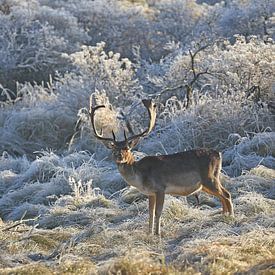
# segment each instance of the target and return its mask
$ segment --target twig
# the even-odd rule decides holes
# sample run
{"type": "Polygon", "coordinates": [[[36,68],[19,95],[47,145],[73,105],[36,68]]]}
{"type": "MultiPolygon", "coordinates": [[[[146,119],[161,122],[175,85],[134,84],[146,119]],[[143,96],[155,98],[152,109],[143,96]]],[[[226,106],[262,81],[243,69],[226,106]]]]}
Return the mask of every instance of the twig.
{"type": "Polygon", "coordinates": [[[16,223],[10,226],[3,229],[2,228],[3,233],[5,231],[9,231],[9,230],[27,222],[32,221],[36,221],[41,215],[38,216],[34,218],[28,219],[23,219],[25,216],[27,212],[26,210],[20,220],[16,223]]]}
{"type": "Polygon", "coordinates": [[[29,231],[27,235],[27,236],[24,237],[19,240],[20,241],[26,240],[30,238],[32,233],[34,230],[35,229],[37,228],[39,224],[38,223],[33,226],[32,227],[29,231]]]}

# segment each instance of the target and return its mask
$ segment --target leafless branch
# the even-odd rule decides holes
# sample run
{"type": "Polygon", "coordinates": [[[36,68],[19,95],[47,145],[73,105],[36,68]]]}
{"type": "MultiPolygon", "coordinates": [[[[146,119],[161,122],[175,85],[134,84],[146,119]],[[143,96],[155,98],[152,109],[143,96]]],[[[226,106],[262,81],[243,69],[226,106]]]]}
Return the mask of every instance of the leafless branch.
{"type": "Polygon", "coordinates": [[[28,219],[24,219],[25,215],[26,215],[27,211],[25,211],[20,220],[12,225],[7,227],[1,230],[4,231],[2,232],[9,231],[11,229],[12,229],[22,224],[24,224],[30,221],[35,221],[42,215],[36,216],[38,217],[28,219]]]}

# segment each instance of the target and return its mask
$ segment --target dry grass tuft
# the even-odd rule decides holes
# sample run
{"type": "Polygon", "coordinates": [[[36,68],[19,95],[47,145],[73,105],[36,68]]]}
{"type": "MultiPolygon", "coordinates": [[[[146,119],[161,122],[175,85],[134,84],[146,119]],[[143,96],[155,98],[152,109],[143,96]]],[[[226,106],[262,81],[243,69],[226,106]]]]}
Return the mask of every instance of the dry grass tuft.
{"type": "Polygon", "coordinates": [[[84,260],[78,259],[67,259],[60,263],[60,264],[57,269],[58,271],[55,273],[59,274],[63,274],[67,275],[72,274],[85,274],[89,275],[96,274],[96,268],[94,264],[90,261],[87,259],[82,259],[84,260]]]}
{"type": "Polygon", "coordinates": [[[103,274],[125,274],[129,275],[144,274],[160,274],[158,275],[167,274],[176,274],[176,270],[172,267],[166,265],[163,261],[164,255],[155,255],[147,251],[138,252],[136,251],[130,253],[130,254],[121,258],[117,259],[112,263],[110,265],[106,270],[102,271],[103,274]]]}
{"type": "MultiPolygon", "coordinates": [[[[176,260],[178,269],[186,268],[186,266],[190,266],[195,267],[196,270],[204,274],[232,274],[236,272],[244,272],[249,270],[261,263],[266,262],[273,263],[275,266],[275,239],[274,230],[254,230],[241,236],[237,236],[228,238],[221,238],[211,242],[207,241],[202,241],[189,244],[191,245],[186,249],[182,249],[182,254],[176,260]],[[182,262],[189,263],[182,268],[182,262]]],[[[271,271],[271,266],[267,271],[271,271]]]]}
{"type": "Polygon", "coordinates": [[[270,168],[265,167],[265,166],[260,165],[250,170],[249,172],[251,175],[255,175],[268,179],[274,179],[275,177],[275,170],[270,168]]]}
{"type": "Polygon", "coordinates": [[[28,264],[12,268],[0,269],[0,273],[3,275],[12,275],[10,274],[17,275],[50,275],[54,274],[54,271],[50,268],[43,264],[39,263],[37,264],[28,264]]]}

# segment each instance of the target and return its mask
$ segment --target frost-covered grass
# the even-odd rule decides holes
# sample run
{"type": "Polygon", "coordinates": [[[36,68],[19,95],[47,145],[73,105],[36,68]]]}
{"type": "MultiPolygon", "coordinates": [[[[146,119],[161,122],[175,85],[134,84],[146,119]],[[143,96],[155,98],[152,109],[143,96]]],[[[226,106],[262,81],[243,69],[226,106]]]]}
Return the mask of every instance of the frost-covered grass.
{"type": "MultiPolygon", "coordinates": [[[[52,272],[77,274],[81,273],[86,274],[97,273],[102,274],[123,272],[130,274],[155,272],[162,274],[174,274],[180,272],[184,274],[203,273],[219,274],[259,270],[269,270],[274,262],[274,252],[275,237],[274,225],[275,208],[274,177],[268,169],[260,167],[245,175],[233,179],[223,178],[224,183],[232,194],[235,211],[235,218],[223,216],[220,212],[220,203],[215,199],[204,194],[200,195],[201,205],[196,207],[189,198],[166,196],[162,220],[162,239],[147,234],[148,212],[147,200],[139,196],[131,203],[122,192],[112,197],[104,196],[92,188],[80,194],[72,190],[49,203],[45,203],[46,212],[36,213],[30,212],[35,206],[41,210],[42,201],[36,202],[32,199],[29,203],[30,207],[25,209],[25,215],[19,216],[5,216],[4,221],[0,225],[1,235],[0,240],[2,249],[5,253],[1,254],[0,267],[1,274],[18,273],[36,274],[40,272],[52,273],[52,272]],[[265,177],[257,175],[265,172],[265,177]]],[[[22,208],[22,204],[19,200],[12,211],[9,205],[10,212],[14,213],[16,208],[22,208]]],[[[50,188],[44,184],[43,189],[50,188]]]]}
{"type": "Polygon", "coordinates": [[[275,257],[275,163],[274,30],[274,3],[270,0],[199,1],[191,0],[93,0],[65,1],[33,0],[29,1],[0,0],[0,274],[244,274],[270,274],[274,271],[275,257]],[[162,216],[162,238],[148,235],[148,199],[134,188],[129,188],[121,178],[108,150],[94,138],[88,113],[91,95],[91,105],[106,105],[96,113],[96,127],[110,138],[112,129],[120,140],[129,121],[136,134],[148,124],[148,116],[141,102],[141,98],[152,98],[157,104],[157,123],[150,136],[142,140],[134,153],[138,159],[146,155],[167,154],[200,147],[215,148],[223,153],[222,181],[232,195],[235,212],[234,218],[221,215],[220,202],[215,198],[200,192],[200,205],[196,207],[196,200],[191,196],[187,198],[167,196],[162,216]]]}

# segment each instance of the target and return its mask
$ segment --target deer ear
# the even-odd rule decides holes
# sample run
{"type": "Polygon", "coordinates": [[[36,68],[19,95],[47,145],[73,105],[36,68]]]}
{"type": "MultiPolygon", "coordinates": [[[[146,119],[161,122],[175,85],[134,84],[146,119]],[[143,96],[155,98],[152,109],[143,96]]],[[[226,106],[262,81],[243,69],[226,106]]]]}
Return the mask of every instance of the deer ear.
{"type": "Polygon", "coordinates": [[[137,138],[133,139],[133,140],[128,142],[128,145],[131,149],[135,147],[138,143],[140,139],[141,138],[137,138]]]}

